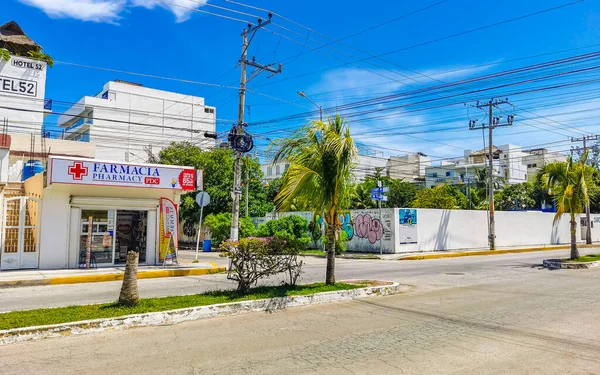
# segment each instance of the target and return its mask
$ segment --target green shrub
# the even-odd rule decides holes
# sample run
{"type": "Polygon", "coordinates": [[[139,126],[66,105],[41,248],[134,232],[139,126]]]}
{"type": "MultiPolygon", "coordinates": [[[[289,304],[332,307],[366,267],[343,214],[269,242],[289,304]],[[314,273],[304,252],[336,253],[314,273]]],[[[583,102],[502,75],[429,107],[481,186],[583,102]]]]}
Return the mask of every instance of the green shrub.
{"type": "Polygon", "coordinates": [[[275,236],[283,238],[289,241],[293,241],[295,245],[305,247],[311,242],[308,227],[308,221],[302,217],[297,215],[289,215],[261,224],[256,232],[256,237],[268,237],[275,236]]]}
{"type": "MultiPolygon", "coordinates": [[[[219,245],[230,236],[231,222],[231,213],[221,213],[217,214],[213,214],[207,215],[202,224],[205,225],[210,229],[212,241],[215,245],[219,245]]],[[[250,218],[245,217],[240,218],[239,234],[240,238],[248,237],[253,235],[255,230],[254,226],[250,219],[250,218]]]]}

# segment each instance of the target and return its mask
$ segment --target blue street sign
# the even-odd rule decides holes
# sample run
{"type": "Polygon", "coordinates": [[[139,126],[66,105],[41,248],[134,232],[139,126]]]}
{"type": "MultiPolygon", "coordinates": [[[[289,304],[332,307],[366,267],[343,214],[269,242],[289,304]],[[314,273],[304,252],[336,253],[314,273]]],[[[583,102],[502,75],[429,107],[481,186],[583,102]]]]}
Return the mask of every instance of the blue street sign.
{"type": "Polygon", "coordinates": [[[373,194],[380,194],[389,192],[389,187],[376,187],[378,188],[374,188],[370,189],[370,193],[373,194]]]}
{"type": "Polygon", "coordinates": [[[371,194],[371,198],[376,201],[388,201],[388,197],[384,195],[380,194],[371,194]]]}

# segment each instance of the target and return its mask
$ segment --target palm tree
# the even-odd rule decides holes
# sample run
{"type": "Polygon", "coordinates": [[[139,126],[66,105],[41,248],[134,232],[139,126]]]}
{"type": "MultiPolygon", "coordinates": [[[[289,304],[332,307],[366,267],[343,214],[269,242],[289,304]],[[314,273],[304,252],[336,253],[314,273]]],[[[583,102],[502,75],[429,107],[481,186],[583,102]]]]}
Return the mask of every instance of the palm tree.
{"type": "Polygon", "coordinates": [[[548,190],[555,200],[557,209],[554,221],[556,223],[564,213],[570,213],[571,250],[570,255],[571,259],[575,259],[579,257],[576,240],[576,230],[577,226],[576,221],[575,214],[583,212],[585,206],[589,203],[588,188],[591,184],[591,180],[592,172],[590,167],[586,166],[588,153],[584,153],[576,163],[571,156],[564,162],[553,162],[544,166],[538,175],[538,180],[542,187],[548,190]]]}
{"type": "Polygon", "coordinates": [[[139,300],[139,296],[137,278],[139,253],[135,251],[128,251],[124,276],[122,286],[119,297],[119,303],[128,306],[136,306],[139,300]]]}
{"type": "Polygon", "coordinates": [[[337,223],[338,215],[348,208],[350,202],[352,174],[351,169],[357,156],[357,148],[350,134],[349,128],[340,116],[336,116],[325,121],[315,121],[296,132],[290,137],[275,141],[273,145],[277,150],[274,162],[285,161],[289,162],[290,166],[282,182],[281,190],[274,200],[278,210],[289,209],[295,199],[308,202],[316,215],[322,215],[326,223],[327,253],[326,284],[335,284],[335,245],[340,229],[337,223]]]}

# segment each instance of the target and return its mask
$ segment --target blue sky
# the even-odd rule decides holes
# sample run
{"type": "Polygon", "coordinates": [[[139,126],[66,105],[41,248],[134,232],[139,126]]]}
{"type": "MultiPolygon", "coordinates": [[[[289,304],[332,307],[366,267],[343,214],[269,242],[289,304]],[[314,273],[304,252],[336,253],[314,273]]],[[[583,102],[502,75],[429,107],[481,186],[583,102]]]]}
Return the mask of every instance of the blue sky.
{"type": "MultiPolygon", "coordinates": [[[[270,10],[287,18],[274,17],[274,23],[256,36],[248,53],[262,63],[284,62],[282,74],[269,78],[264,73],[249,84],[249,88],[264,94],[248,93],[246,122],[251,123],[314,110],[310,102],[296,94],[300,89],[325,108],[332,108],[357,100],[439,84],[429,77],[448,82],[600,49],[600,0],[589,0],[553,11],[502,25],[386,55],[384,61],[373,59],[355,62],[376,55],[426,42],[507,19],[566,4],[570,0],[486,1],[457,0],[399,1],[290,1],[260,0],[250,2],[254,6],[270,10]],[[322,43],[331,43],[323,34],[337,40],[429,5],[429,9],[342,41],[355,49],[336,44],[306,53],[322,43]],[[514,59],[569,49],[578,49],[568,52],[509,62],[514,59]],[[309,27],[311,32],[296,23],[309,27]]],[[[3,0],[0,24],[13,19],[58,62],[48,73],[46,96],[55,100],[76,101],[83,96],[96,94],[107,80],[120,79],[138,82],[150,87],[206,97],[206,103],[217,107],[220,131],[224,131],[237,116],[237,90],[135,76],[61,64],[67,62],[182,79],[238,86],[240,69],[234,69],[240,54],[242,23],[192,11],[198,9],[253,21],[253,17],[207,6],[200,0],[164,0],[174,5],[152,0],[3,0]]],[[[419,151],[442,157],[462,155],[463,148],[482,148],[481,138],[467,130],[469,113],[463,105],[411,114],[399,113],[395,116],[350,124],[359,142],[387,154],[401,154],[407,151],[419,151]],[[410,128],[411,123],[431,132],[409,136],[385,134],[399,127],[410,128]],[[436,133],[431,130],[464,124],[464,130],[436,133]]],[[[542,107],[531,95],[510,97],[517,106],[538,113],[537,128],[529,127],[523,121],[508,129],[501,129],[495,143],[513,143],[525,146],[566,139],[567,135],[576,136],[576,131],[547,132],[540,130],[545,124],[556,130],[567,121],[588,134],[598,131],[589,117],[599,113],[587,112],[578,119],[569,114],[554,118],[556,113],[569,113],[598,107],[597,86],[587,86],[580,98],[551,108],[542,107]]],[[[264,138],[288,134],[290,130],[308,121],[308,117],[291,122],[250,126],[250,131],[260,135],[257,139],[260,149],[269,142],[264,138]]],[[[263,17],[265,13],[221,0],[214,0],[207,3],[263,17]]],[[[564,150],[567,146],[556,144],[556,149],[564,150]]]]}

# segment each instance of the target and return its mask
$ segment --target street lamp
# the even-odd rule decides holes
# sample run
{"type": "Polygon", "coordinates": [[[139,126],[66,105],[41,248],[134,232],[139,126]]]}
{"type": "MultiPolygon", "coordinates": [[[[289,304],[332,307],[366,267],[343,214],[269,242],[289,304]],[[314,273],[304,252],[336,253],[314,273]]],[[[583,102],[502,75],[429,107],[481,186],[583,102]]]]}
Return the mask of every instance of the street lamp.
{"type": "Polygon", "coordinates": [[[311,99],[302,91],[297,91],[298,95],[308,100],[319,109],[320,113],[320,121],[323,121],[323,111],[321,106],[320,106],[311,99]]]}

